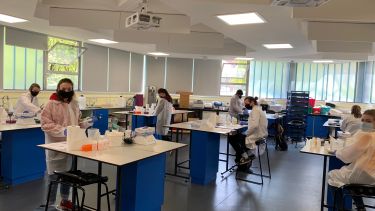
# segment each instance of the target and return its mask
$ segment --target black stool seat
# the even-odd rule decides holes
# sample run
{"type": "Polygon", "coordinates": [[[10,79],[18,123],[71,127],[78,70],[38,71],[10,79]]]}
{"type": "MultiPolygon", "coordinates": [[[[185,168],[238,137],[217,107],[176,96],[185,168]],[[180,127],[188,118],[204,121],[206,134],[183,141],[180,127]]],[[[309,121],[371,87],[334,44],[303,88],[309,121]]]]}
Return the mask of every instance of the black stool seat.
{"type": "MultiPolygon", "coordinates": [[[[333,204],[334,206],[334,210],[336,209],[336,205],[341,206],[337,209],[341,210],[340,207],[343,208],[344,206],[345,198],[349,196],[354,197],[354,196],[359,197],[374,199],[375,199],[375,186],[373,185],[359,184],[348,184],[336,189],[334,193],[334,200],[333,204]],[[336,201],[337,199],[337,191],[341,191],[343,193],[342,196],[341,204],[338,205],[336,201]]],[[[375,206],[365,205],[363,206],[374,209],[375,207],[375,206]]]]}
{"type": "Polygon", "coordinates": [[[342,188],[350,192],[351,195],[364,196],[375,196],[375,186],[371,185],[353,184],[349,184],[342,187],[342,188]]]}
{"type": "Polygon", "coordinates": [[[100,183],[105,183],[108,181],[108,177],[106,176],[100,176],[96,174],[92,173],[88,173],[77,170],[78,171],[59,172],[55,171],[54,173],[62,180],[65,182],[66,182],[83,186],[100,183]]]}

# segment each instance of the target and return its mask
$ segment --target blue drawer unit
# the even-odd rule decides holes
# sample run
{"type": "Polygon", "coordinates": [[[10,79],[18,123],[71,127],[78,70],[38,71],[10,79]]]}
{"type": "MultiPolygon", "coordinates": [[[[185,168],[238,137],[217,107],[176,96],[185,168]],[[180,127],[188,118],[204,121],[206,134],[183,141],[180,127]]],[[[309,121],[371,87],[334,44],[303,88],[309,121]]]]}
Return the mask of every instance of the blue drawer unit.
{"type": "Polygon", "coordinates": [[[101,134],[104,134],[105,132],[108,128],[108,123],[109,113],[108,109],[98,109],[91,111],[93,112],[92,115],[94,119],[94,122],[93,127],[99,129],[101,134]]]}

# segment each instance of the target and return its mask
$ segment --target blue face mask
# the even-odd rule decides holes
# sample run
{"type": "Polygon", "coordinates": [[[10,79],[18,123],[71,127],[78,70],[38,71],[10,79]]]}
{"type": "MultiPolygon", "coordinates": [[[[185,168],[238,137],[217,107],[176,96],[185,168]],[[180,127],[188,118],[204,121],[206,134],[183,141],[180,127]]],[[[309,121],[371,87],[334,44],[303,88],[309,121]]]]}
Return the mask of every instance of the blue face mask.
{"type": "Polygon", "coordinates": [[[370,132],[374,131],[373,125],[372,123],[362,122],[361,127],[362,131],[366,132],[370,132]]]}

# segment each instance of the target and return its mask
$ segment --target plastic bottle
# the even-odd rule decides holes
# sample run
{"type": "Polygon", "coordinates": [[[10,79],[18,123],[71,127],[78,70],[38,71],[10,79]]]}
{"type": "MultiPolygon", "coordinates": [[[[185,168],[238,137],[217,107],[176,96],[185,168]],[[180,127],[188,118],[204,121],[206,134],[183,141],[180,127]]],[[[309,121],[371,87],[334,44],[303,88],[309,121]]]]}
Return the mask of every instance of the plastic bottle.
{"type": "Polygon", "coordinates": [[[81,109],[85,109],[86,107],[86,105],[87,101],[85,96],[84,95],[80,95],[78,99],[79,108],[81,109]]]}
{"type": "Polygon", "coordinates": [[[124,97],[122,96],[121,95],[118,99],[118,106],[122,108],[126,107],[126,101],[124,97]]]}

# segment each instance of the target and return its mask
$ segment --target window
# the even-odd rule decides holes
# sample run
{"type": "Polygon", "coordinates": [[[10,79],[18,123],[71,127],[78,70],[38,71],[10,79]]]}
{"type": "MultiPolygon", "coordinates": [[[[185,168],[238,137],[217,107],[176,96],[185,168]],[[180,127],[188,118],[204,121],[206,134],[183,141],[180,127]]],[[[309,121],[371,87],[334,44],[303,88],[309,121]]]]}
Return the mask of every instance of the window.
{"type": "Polygon", "coordinates": [[[230,96],[235,94],[235,93],[238,89],[242,89],[244,93],[245,96],[246,94],[247,79],[248,67],[248,63],[247,61],[239,62],[228,62],[224,61],[222,67],[221,84],[220,95],[225,96],[230,96]]]}
{"type": "Polygon", "coordinates": [[[49,48],[48,57],[48,67],[45,75],[46,89],[49,90],[55,90],[59,80],[63,78],[69,78],[73,81],[76,91],[79,87],[80,65],[80,55],[82,54],[80,44],[78,41],[67,40],[53,37],[48,37],[48,50],[49,48]]]}
{"type": "Polygon", "coordinates": [[[15,89],[24,90],[29,88],[32,83],[37,83],[43,86],[43,51],[35,49],[21,47],[10,45],[4,44],[4,62],[3,85],[3,89],[15,89]]]}
{"type": "Polygon", "coordinates": [[[288,69],[289,71],[289,64],[286,62],[262,61],[250,61],[249,82],[249,95],[254,96],[261,98],[286,98],[289,80],[288,69]]]}
{"type": "Polygon", "coordinates": [[[295,91],[310,91],[310,97],[314,98],[318,100],[336,101],[353,102],[355,101],[356,78],[357,70],[357,62],[344,62],[346,63],[330,64],[300,63],[297,64],[296,75],[296,84],[295,91]]]}

